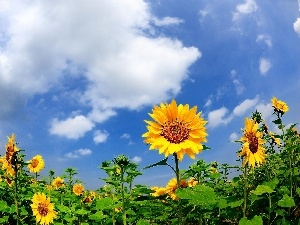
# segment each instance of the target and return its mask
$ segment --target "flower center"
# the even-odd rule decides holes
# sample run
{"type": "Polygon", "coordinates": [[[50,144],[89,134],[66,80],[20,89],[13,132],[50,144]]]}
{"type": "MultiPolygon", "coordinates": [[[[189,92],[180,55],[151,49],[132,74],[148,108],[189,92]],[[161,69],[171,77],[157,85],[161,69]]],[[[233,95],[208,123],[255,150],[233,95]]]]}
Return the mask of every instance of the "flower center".
{"type": "Polygon", "coordinates": [[[250,151],[254,154],[258,151],[258,147],[259,143],[258,142],[258,138],[252,133],[248,133],[250,134],[247,134],[248,141],[249,143],[249,147],[250,151]]]}
{"type": "Polygon", "coordinates": [[[40,215],[45,216],[48,214],[48,208],[46,204],[44,203],[39,203],[38,207],[38,211],[40,215]]]}
{"type": "Polygon", "coordinates": [[[179,144],[180,143],[189,138],[189,130],[186,126],[186,125],[176,119],[177,120],[172,121],[168,121],[163,124],[165,125],[162,125],[162,130],[161,135],[171,143],[179,144]]]}
{"type": "Polygon", "coordinates": [[[37,159],[32,159],[31,164],[32,167],[35,168],[38,166],[39,162],[37,159]]]}

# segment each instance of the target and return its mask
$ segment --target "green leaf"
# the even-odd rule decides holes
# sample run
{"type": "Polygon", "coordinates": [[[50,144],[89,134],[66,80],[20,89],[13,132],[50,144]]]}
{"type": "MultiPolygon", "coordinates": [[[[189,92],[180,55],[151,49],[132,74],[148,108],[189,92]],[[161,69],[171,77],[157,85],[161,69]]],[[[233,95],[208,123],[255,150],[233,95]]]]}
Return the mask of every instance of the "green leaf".
{"type": "Polygon", "coordinates": [[[105,214],[104,216],[102,211],[99,211],[97,212],[96,213],[89,216],[89,219],[96,221],[100,221],[104,219],[105,218],[106,218],[105,214]]]}
{"type": "Polygon", "coordinates": [[[175,193],[180,198],[185,199],[189,199],[189,202],[192,204],[204,207],[206,208],[206,207],[214,205],[216,202],[216,196],[214,191],[213,188],[206,186],[202,185],[198,185],[193,188],[177,189],[175,193]]]}
{"type": "Polygon", "coordinates": [[[278,201],[278,205],[282,207],[291,207],[295,206],[295,203],[293,198],[285,194],[282,199],[278,201]]]}
{"type": "Polygon", "coordinates": [[[89,211],[82,209],[78,209],[80,210],[77,210],[73,213],[80,215],[84,215],[89,213],[89,211]]]}
{"type": "Polygon", "coordinates": [[[202,145],[203,149],[201,150],[210,150],[213,149],[205,145],[202,145]]]}
{"type": "Polygon", "coordinates": [[[296,192],[299,196],[300,194],[300,190],[299,186],[296,190],[296,192]]]}
{"type": "Polygon", "coordinates": [[[265,193],[269,193],[269,194],[273,192],[274,192],[274,190],[268,186],[264,185],[258,185],[254,192],[253,193],[257,195],[261,195],[265,193]]]}
{"type": "Polygon", "coordinates": [[[239,206],[243,203],[244,200],[242,199],[239,200],[230,202],[227,203],[229,207],[234,208],[238,207],[239,206]]]}
{"type": "Polygon", "coordinates": [[[96,203],[96,208],[97,210],[112,209],[116,207],[115,205],[115,201],[113,199],[109,198],[104,198],[102,199],[98,199],[96,203]]]}
{"type": "Polygon", "coordinates": [[[10,207],[7,205],[6,201],[1,200],[0,203],[0,212],[9,212],[10,211],[10,207]]]}
{"type": "Polygon", "coordinates": [[[273,123],[279,125],[277,124],[281,124],[281,119],[277,119],[272,121],[273,123]]]}
{"type": "Polygon", "coordinates": [[[140,220],[135,224],[138,225],[150,225],[150,223],[148,221],[144,220],[140,220]]]}
{"type": "Polygon", "coordinates": [[[258,215],[254,216],[251,220],[248,220],[248,219],[244,217],[239,221],[239,225],[263,225],[263,221],[261,217],[262,216],[256,216],[258,215]]]}
{"type": "Polygon", "coordinates": [[[167,163],[168,157],[154,164],[144,167],[143,169],[146,169],[151,168],[156,166],[165,165],[169,165],[167,163]]]}

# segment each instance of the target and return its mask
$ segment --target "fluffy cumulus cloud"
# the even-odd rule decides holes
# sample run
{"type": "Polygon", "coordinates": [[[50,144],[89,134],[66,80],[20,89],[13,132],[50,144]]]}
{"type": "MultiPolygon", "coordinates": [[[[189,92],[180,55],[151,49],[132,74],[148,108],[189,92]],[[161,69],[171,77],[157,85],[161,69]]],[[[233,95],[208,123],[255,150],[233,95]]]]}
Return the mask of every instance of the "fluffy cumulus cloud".
{"type": "Polygon", "coordinates": [[[237,141],[239,138],[238,134],[235,132],[229,135],[231,136],[229,138],[231,142],[237,141]]]}
{"type": "Polygon", "coordinates": [[[92,130],[94,126],[94,123],[89,120],[89,119],[82,115],[78,115],[73,118],[69,118],[65,120],[60,121],[56,118],[52,120],[51,124],[50,133],[53,134],[65,137],[71,139],[77,139],[83,136],[87,132],[92,130]]]}
{"type": "Polygon", "coordinates": [[[224,107],[221,108],[210,112],[209,111],[208,118],[208,126],[211,127],[216,127],[222,124],[227,124],[229,120],[227,119],[229,118],[225,118],[226,114],[228,113],[228,109],[224,107]]]}
{"type": "MultiPolygon", "coordinates": [[[[92,109],[89,113],[80,117],[70,118],[63,121],[55,118],[52,122],[51,133],[71,138],[79,138],[86,132],[92,129],[94,123],[102,122],[117,114],[117,109],[122,108],[137,109],[144,105],[155,104],[173,97],[180,91],[182,82],[188,78],[188,67],[201,57],[201,53],[196,47],[183,45],[181,41],[162,35],[153,35],[151,25],[154,19],[162,25],[178,24],[184,22],[177,18],[166,17],[162,19],[158,19],[152,14],[148,4],[143,0],[112,0],[94,1],[87,4],[82,0],[77,0],[75,5],[72,0],[60,1],[28,2],[29,1],[11,0],[0,11],[2,20],[0,28],[1,37],[0,54],[0,96],[10,96],[10,98],[0,98],[0,104],[6,106],[5,110],[1,110],[0,118],[11,113],[25,103],[28,98],[38,94],[48,93],[64,81],[72,81],[76,79],[80,79],[85,81],[81,91],[76,96],[75,100],[92,109]],[[79,123],[83,123],[83,127],[71,127],[79,123]],[[11,92],[12,88],[14,92],[12,96],[11,92]]],[[[68,87],[72,92],[72,86],[68,87]]]]}
{"type": "Polygon", "coordinates": [[[262,75],[266,75],[266,74],[270,69],[272,66],[272,65],[269,59],[265,58],[260,58],[259,62],[259,66],[260,74],[262,75]]]}
{"type": "Polygon", "coordinates": [[[107,139],[109,135],[110,134],[106,131],[96,130],[94,133],[94,137],[93,139],[96,144],[102,143],[106,142],[107,139]]]}
{"type": "Polygon", "coordinates": [[[152,19],[154,20],[154,24],[157,26],[164,26],[173,25],[177,25],[184,22],[182,19],[174,17],[165,17],[161,19],[156,18],[152,19]]]}
{"type": "Polygon", "coordinates": [[[142,161],[142,158],[138,156],[134,156],[132,159],[132,161],[138,164],[142,161]]]}
{"type": "Polygon", "coordinates": [[[245,2],[236,6],[236,10],[233,14],[233,21],[237,20],[239,19],[241,15],[248,14],[250,14],[254,12],[258,9],[258,7],[255,1],[256,0],[245,0],[245,2]]]}
{"type": "Polygon", "coordinates": [[[82,148],[82,149],[75,150],[71,152],[66,153],[65,156],[66,158],[75,159],[73,158],[78,158],[82,156],[86,156],[92,154],[92,151],[91,150],[86,148],[82,148]]]}
{"type": "Polygon", "coordinates": [[[230,114],[229,111],[226,107],[221,107],[220,109],[214,110],[208,113],[208,127],[214,128],[220,125],[225,125],[232,121],[235,117],[240,117],[244,115],[251,110],[252,110],[257,106],[259,99],[258,95],[253,99],[247,99],[245,100],[234,108],[230,114]]]}
{"type": "Polygon", "coordinates": [[[300,36],[300,18],[296,18],[298,19],[294,22],[293,26],[296,33],[300,36]]]}

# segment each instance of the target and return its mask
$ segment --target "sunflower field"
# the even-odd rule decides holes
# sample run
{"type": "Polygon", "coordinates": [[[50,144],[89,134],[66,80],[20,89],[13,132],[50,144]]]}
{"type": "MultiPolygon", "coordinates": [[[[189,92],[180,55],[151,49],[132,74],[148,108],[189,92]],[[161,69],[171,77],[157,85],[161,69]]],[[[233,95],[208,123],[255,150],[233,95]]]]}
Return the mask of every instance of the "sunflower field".
{"type": "Polygon", "coordinates": [[[77,173],[75,168],[66,168],[62,176],[56,176],[55,171],[50,170],[47,177],[41,177],[39,173],[44,167],[44,160],[40,154],[28,161],[24,161],[25,153],[16,142],[14,133],[8,137],[4,155],[0,157],[0,225],[53,224],[88,225],[92,224],[111,225],[154,225],[163,224],[167,225],[226,224],[254,225],[267,224],[281,225],[300,224],[300,135],[296,128],[296,124],[283,125],[282,118],[289,109],[286,103],[273,97],[271,101],[273,108],[273,122],[277,127],[278,133],[270,132],[259,111],[253,112],[251,116],[245,119],[242,137],[237,141],[237,159],[239,165],[218,164],[218,162],[208,163],[201,159],[195,159],[197,154],[208,148],[205,144],[207,135],[206,128],[207,121],[202,118],[196,107],[191,108],[187,105],[177,104],[175,100],[155,106],[150,114],[151,120],[145,120],[147,132],[141,135],[150,150],[156,150],[165,156],[162,160],[143,169],[149,169],[158,166],[173,170],[175,176],[162,187],[152,187],[134,184],[135,177],[143,175],[136,163],[130,161],[126,155],[120,155],[109,161],[105,161],[98,167],[106,173],[105,185],[95,190],[86,190],[82,182],[73,178],[77,173]],[[196,160],[185,170],[180,169],[180,164],[184,157],[190,157],[196,160]],[[231,171],[236,171],[237,176],[229,178],[231,171]],[[169,163],[168,158],[174,159],[169,163]]]}

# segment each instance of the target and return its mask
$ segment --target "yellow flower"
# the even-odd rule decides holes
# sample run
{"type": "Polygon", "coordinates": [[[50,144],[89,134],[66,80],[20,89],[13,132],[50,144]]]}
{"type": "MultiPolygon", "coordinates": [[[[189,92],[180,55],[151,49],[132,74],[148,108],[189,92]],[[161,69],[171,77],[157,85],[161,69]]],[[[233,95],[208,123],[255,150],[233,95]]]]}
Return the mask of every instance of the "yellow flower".
{"type": "Polygon", "coordinates": [[[82,184],[75,184],[73,187],[73,191],[75,195],[79,196],[79,195],[83,194],[84,188],[82,184]]]}
{"type": "MultiPolygon", "coordinates": [[[[178,197],[175,193],[175,192],[178,187],[177,183],[177,179],[176,178],[172,178],[168,183],[166,187],[166,191],[169,196],[174,200],[177,200],[178,198],[178,197]]],[[[188,182],[185,180],[181,180],[180,183],[180,187],[182,188],[186,188],[188,186],[188,182]]]]}
{"type": "Polygon", "coordinates": [[[156,187],[156,186],[150,189],[154,191],[155,192],[150,194],[155,197],[156,197],[164,195],[168,192],[165,191],[167,191],[166,188],[162,187],[156,187]]]}
{"type": "Polygon", "coordinates": [[[50,197],[47,198],[45,194],[43,193],[35,193],[32,199],[33,204],[32,202],[31,206],[33,213],[33,214],[36,218],[36,222],[38,222],[43,225],[48,225],[49,223],[53,223],[53,219],[56,218],[57,214],[57,213],[54,209],[54,204],[52,203],[50,203],[50,197]]]}
{"type": "Polygon", "coordinates": [[[53,186],[57,189],[64,186],[64,180],[62,178],[58,177],[56,177],[52,182],[52,186],[53,186]]]}
{"type": "Polygon", "coordinates": [[[148,113],[154,121],[144,120],[148,125],[147,127],[148,131],[141,136],[145,138],[144,142],[150,145],[150,150],[158,149],[160,154],[164,153],[166,157],[174,153],[176,153],[181,162],[185,153],[194,159],[196,154],[200,153],[203,148],[201,142],[207,142],[206,138],[207,134],[204,126],[207,122],[201,116],[201,112],[197,113],[197,108],[196,106],[190,109],[188,104],[184,105],[181,104],[177,106],[176,100],[172,100],[171,104],[160,104],[160,106],[154,106],[152,113],[148,113]]]}
{"type": "Polygon", "coordinates": [[[273,135],[276,135],[272,132],[269,132],[269,134],[273,142],[277,144],[277,146],[280,146],[281,145],[280,140],[280,138],[277,138],[273,135]]]}
{"type": "Polygon", "coordinates": [[[8,168],[12,166],[15,162],[13,160],[15,156],[16,158],[16,154],[19,150],[19,149],[16,145],[15,140],[15,136],[13,133],[10,138],[9,136],[8,139],[8,143],[6,145],[6,152],[5,157],[8,164],[8,168]]]}
{"type": "Polygon", "coordinates": [[[238,155],[244,157],[243,163],[243,167],[248,162],[252,167],[253,168],[257,164],[258,166],[265,161],[266,154],[265,153],[265,149],[262,145],[266,142],[262,139],[263,133],[258,131],[258,125],[255,121],[248,118],[246,118],[245,121],[245,127],[244,132],[243,130],[244,136],[239,140],[244,143],[243,144],[241,151],[238,155]]]}
{"type": "Polygon", "coordinates": [[[198,183],[198,181],[194,178],[192,177],[188,182],[188,186],[191,187],[193,187],[197,185],[198,183]]]}
{"type": "Polygon", "coordinates": [[[276,110],[282,113],[284,113],[288,111],[289,109],[289,108],[286,103],[280,100],[279,100],[275,97],[274,97],[271,99],[272,105],[274,108],[276,110]]]}
{"type": "Polygon", "coordinates": [[[44,161],[41,155],[37,155],[35,156],[29,161],[27,162],[29,163],[27,167],[28,167],[29,171],[32,173],[37,173],[41,171],[43,168],[44,170],[44,161]]]}

